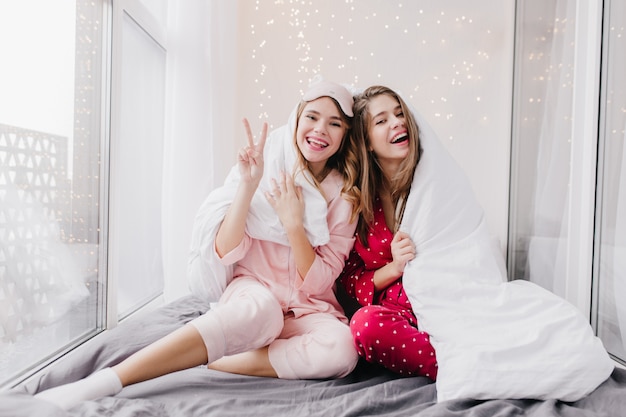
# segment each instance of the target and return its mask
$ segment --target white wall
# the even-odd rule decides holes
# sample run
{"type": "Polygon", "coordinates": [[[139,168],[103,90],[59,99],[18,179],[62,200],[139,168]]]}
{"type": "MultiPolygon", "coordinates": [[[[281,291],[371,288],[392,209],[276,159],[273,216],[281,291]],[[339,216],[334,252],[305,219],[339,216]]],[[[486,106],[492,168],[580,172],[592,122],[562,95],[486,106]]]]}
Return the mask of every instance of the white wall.
{"type": "MultiPolygon", "coordinates": [[[[383,0],[287,2],[239,0],[238,118],[246,115],[260,128],[260,119],[267,119],[272,127],[283,125],[311,78],[320,73],[326,78],[360,87],[380,83],[401,91],[426,118],[470,178],[479,201],[483,204],[491,232],[504,246],[507,240],[508,194],[515,4],[513,0],[493,0],[393,1],[383,0]]],[[[243,130],[239,128],[237,139],[243,146],[243,130]]]]}

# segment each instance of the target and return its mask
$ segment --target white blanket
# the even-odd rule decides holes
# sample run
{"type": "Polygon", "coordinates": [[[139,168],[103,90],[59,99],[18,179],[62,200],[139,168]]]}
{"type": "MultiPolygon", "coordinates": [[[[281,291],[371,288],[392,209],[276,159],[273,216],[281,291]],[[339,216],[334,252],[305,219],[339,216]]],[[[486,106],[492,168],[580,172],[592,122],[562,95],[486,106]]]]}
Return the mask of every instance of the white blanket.
{"type": "Polygon", "coordinates": [[[600,340],[595,336],[587,320],[573,305],[527,280],[507,282],[502,256],[490,237],[482,211],[464,174],[444,148],[432,130],[419,114],[415,113],[421,132],[422,156],[417,168],[401,229],[410,234],[416,245],[417,257],[406,266],[403,281],[421,329],[429,333],[438,358],[439,370],[436,384],[438,401],[462,398],[487,399],[518,398],[576,400],[588,394],[610,376],[614,366],[600,340]]]}
{"type": "MultiPolygon", "coordinates": [[[[214,243],[217,232],[227,210],[234,198],[240,178],[238,166],[234,165],[230,171],[223,185],[210,193],[201,206],[194,221],[188,265],[188,279],[191,292],[209,301],[217,301],[232,278],[233,266],[224,266],[220,261],[214,247],[214,243]]],[[[288,240],[278,216],[265,198],[264,191],[271,191],[271,178],[278,179],[281,170],[291,176],[296,162],[296,151],[293,140],[295,125],[295,108],[291,114],[287,124],[271,132],[267,139],[264,152],[264,175],[253,198],[246,224],[246,233],[253,238],[268,240],[284,245],[289,245],[288,240]]],[[[295,183],[301,186],[305,201],[304,226],[312,246],[320,246],[329,242],[329,233],[327,221],[327,204],[325,199],[316,187],[304,177],[305,173],[301,172],[295,177],[295,183]]]]}

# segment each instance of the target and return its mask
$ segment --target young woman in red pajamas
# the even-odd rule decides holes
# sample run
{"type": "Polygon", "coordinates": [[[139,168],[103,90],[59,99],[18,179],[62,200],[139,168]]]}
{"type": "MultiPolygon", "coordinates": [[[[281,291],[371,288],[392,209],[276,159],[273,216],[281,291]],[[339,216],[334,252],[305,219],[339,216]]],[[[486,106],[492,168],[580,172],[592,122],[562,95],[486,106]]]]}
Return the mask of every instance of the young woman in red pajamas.
{"type": "Polygon", "coordinates": [[[407,376],[421,375],[435,380],[437,375],[437,364],[435,352],[429,340],[429,335],[419,330],[417,320],[402,284],[402,277],[405,265],[415,257],[415,247],[408,235],[398,230],[419,157],[418,127],[412,114],[400,96],[390,89],[382,86],[372,86],[355,98],[354,113],[354,137],[363,144],[363,162],[361,181],[361,211],[354,248],[340,277],[340,281],[349,296],[353,297],[362,307],[355,312],[350,321],[350,326],[359,355],[368,362],[377,363],[399,374],[407,376]]]}

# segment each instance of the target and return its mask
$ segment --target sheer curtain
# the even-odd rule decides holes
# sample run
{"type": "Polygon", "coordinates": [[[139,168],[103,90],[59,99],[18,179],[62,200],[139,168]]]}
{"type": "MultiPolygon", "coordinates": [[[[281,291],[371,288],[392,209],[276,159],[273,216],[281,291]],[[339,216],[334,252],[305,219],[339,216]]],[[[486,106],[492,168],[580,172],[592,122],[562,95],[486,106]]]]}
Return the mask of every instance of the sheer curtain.
{"type": "MultiPolygon", "coordinates": [[[[544,62],[545,66],[539,65],[535,74],[536,79],[545,81],[545,90],[534,97],[529,97],[529,102],[538,101],[532,110],[540,112],[533,115],[538,122],[538,155],[536,164],[535,191],[535,202],[530,208],[531,223],[528,253],[528,265],[524,274],[524,279],[529,279],[560,295],[564,295],[564,282],[566,278],[566,246],[568,238],[568,229],[569,215],[568,211],[571,151],[572,105],[574,45],[575,5],[573,1],[556,1],[548,12],[542,15],[545,26],[539,25],[540,31],[536,36],[539,48],[538,58],[544,62]]],[[[547,8],[550,2],[541,5],[547,8]]]]}
{"type": "Polygon", "coordinates": [[[576,0],[521,1],[518,11],[518,45],[516,73],[516,90],[514,104],[514,171],[512,181],[512,204],[515,208],[515,215],[511,215],[511,278],[530,280],[564,297],[568,271],[568,257],[571,187],[573,120],[573,100],[576,45],[576,0]]]}
{"type": "Polygon", "coordinates": [[[163,260],[165,278],[164,295],[167,302],[187,293],[187,261],[192,225],[197,209],[210,190],[223,181],[223,177],[235,159],[236,143],[235,118],[234,106],[236,87],[236,66],[237,2],[227,1],[186,0],[169,2],[168,41],[164,166],[163,187],[163,260]]]}
{"type": "Polygon", "coordinates": [[[620,1],[553,0],[545,2],[537,1],[519,2],[517,69],[515,84],[512,187],[509,252],[512,277],[533,281],[576,304],[584,314],[589,314],[592,324],[608,350],[616,359],[626,363],[626,308],[622,300],[626,290],[626,168],[626,148],[624,144],[626,133],[626,83],[623,76],[626,66],[625,41],[626,5],[620,1]],[[600,41],[603,57],[599,52],[600,41]]]}

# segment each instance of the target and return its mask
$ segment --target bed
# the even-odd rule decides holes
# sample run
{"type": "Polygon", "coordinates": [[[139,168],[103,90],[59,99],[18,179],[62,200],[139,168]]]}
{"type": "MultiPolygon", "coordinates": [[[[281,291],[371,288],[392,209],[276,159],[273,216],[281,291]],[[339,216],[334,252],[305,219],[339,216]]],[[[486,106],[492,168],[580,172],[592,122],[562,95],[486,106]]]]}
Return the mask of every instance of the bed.
{"type": "Polygon", "coordinates": [[[168,333],[207,310],[210,305],[190,294],[149,313],[129,320],[98,338],[88,349],[79,350],[53,364],[41,376],[0,395],[0,415],[13,417],[28,416],[149,416],[153,417],[170,416],[321,416],[325,417],[346,416],[469,416],[560,416],[567,417],[586,416],[626,416],[626,370],[616,368],[609,378],[589,395],[578,401],[569,403],[551,400],[476,400],[468,399],[437,402],[436,385],[424,377],[402,378],[375,366],[363,362],[347,377],[334,380],[313,380],[295,381],[235,375],[198,367],[127,387],[117,396],[82,403],[66,412],[29,395],[49,387],[81,378],[100,368],[114,364],[143,346],[168,333]]]}

